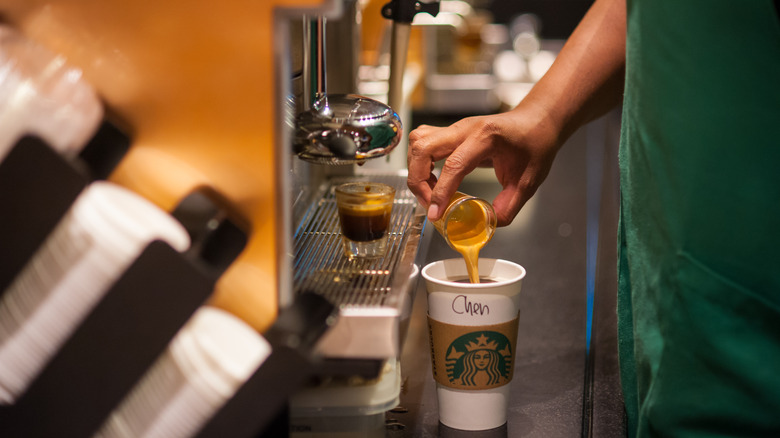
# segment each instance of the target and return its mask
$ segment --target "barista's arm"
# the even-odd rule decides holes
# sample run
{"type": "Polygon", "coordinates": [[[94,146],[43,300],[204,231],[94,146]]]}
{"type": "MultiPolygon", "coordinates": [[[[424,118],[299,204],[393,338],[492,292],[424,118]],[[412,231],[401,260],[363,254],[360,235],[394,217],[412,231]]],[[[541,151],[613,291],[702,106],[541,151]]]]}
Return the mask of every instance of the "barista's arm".
{"type": "Polygon", "coordinates": [[[625,57],[626,19],[626,0],[597,0],[567,41],[554,64],[543,78],[537,83],[524,101],[528,104],[540,105],[566,138],[582,125],[602,115],[621,101],[623,92],[625,57]]]}
{"type": "Polygon", "coordinates": [[[565,140],[581,125],[601,115],[618,103],[622,97],[625,54],[626,8],[625,0],[596,0],[567,42],[550,69],[516,108],[502,114],[465,118],[446,128],[438,128],[424,125],[411,132],[408,160],[409,171],[408,184],[423,205],[429,206],[428,217],[437,220],[443,207],[466,175],[478,166],[493,166],[503,189],[493,202],[500,226],[509,224],[547,175],[558,150],[565,140]],[[439,180],[431,173],[435,161],[446,159],[439,180]]]}

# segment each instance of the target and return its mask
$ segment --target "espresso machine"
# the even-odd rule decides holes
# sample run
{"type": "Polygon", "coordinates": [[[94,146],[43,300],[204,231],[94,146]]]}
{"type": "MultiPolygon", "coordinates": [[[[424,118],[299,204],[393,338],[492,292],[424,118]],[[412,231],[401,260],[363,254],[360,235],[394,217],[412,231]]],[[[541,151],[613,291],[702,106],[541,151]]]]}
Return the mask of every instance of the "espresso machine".
{"type": "MultiPolygon", "coordinates": [[[[182,325],[201,306],[210,306],[232,314],[267,339],[273,350],[255,372],[198,432],[198,436],[255,436],[287,421],[286,431],[313,431],[337,418],[361,418],[372,431],[382,414],[397,404],[402,379],[398,361],[426,246],[425,214],[405,185],[405,127],[410,91],[406,60],[416,13],[437,14],[437,4],[405,1],[300,0],[197,2],[0,0],[0,24],[18,39],[45,49],[49,61],[22,71],[25,87],[42,71],[66,64],[68,77],[88,89],[76,106],[66,94],[59,114],[77,115],[64,123],[76,133],[66,138],[50,114],[36,110],[24,115],[41,121],[27,124],[1,120],[4,129],[16,128],[0,164],[0,201],[4,204],[1,290],[11,283],[85,186],[101,179],[123,187],[171,214],[187,228],[193,245],[181,255],[154,241],[112,287],[17,401],[0,407],[0,434],[6,436],[91,435],[134,386],[182,325]],[[338,183],[361,180],[381,181],[396,188],[387,254],[381,259],[350,261],[341,250],[333,189],[338,183]],[[357,87],[367,53],[373,53],[372,70],[388,72],[371,83],[378,86],[369,94],[357,87]],[[367,28],[376,47],[364,47],[367,28]],[[90,409],[73,408],[74,396],[90,409]]],[[[18,65],[10,54],[0,60],[11,70],[18,65]]],[[[35,92],[46,98],[42,85],[35,92]]]]}

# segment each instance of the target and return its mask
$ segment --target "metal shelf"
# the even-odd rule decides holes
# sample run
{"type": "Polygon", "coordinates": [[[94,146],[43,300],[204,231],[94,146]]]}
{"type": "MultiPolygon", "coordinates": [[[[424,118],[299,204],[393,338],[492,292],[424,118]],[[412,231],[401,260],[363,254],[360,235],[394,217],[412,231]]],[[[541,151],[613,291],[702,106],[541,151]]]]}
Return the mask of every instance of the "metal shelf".
{"type": "Polygon", "coordinates": [[[307,290],[315,291],[339,308],[339,319],[320,343],[318,350],[325,358],[358,358],[384,359],[399,356],[404,326],[409,316],[417,279],[415,260],[424,246],[422,242],[426,214],[407,187],[405,173],[377,173],[329,179],[321,186],[319,194],[311,204],[294,236],[293,287],[296,293],[307,290]],[[333,189],[342,182],[368,180],[389,184],[396,189],[388,241],[388,251],[384,258],[360,260],[351,260],[343,254],[337,211],[333,189]]]}

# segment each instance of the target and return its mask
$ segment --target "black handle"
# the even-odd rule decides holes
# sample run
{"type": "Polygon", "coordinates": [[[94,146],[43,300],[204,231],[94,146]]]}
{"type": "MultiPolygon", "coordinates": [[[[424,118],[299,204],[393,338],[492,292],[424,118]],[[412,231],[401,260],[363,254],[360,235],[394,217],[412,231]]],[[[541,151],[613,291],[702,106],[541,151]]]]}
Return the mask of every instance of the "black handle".
{"type": "Polygon", "coordinates": [[[415,15],[422,12],[427,13],[435,17],[440,10],[440,3],[436,1],[428,3],[412,0],[393,0],[383,6],[382,11],[382,16],[393,21],[403,23],[411,23],[415,15]]]}

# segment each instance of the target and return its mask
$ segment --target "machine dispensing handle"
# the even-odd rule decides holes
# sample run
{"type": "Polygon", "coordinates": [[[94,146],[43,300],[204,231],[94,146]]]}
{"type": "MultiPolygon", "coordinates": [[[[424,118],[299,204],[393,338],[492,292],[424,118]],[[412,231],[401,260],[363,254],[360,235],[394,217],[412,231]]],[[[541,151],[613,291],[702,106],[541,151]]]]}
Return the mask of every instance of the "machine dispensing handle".
{"type": "Polygon", "coordinates": [[[428,13],[434,16],[438,14],[440,7],[439,1],[427,3],[411,0],[393,0],[383,6],[382,11],[382,16],[393,21],[391,36],[391,52],[389,86],[388,93],[388,105],[400,113],[403,103],[403,79],[411,30],[411,24],[416,14],[422,12],[428,13]]]}
{"type": "Polygon", "coordinates": [[[440,9],[440,1],[426,2],[422,2],[414,0],[393,0],[383,6],[382,11],[383,17],[401,23],[411,23],[415,15],[422,12],[427,13],[435,17],[438,13],[440,9]]]}

